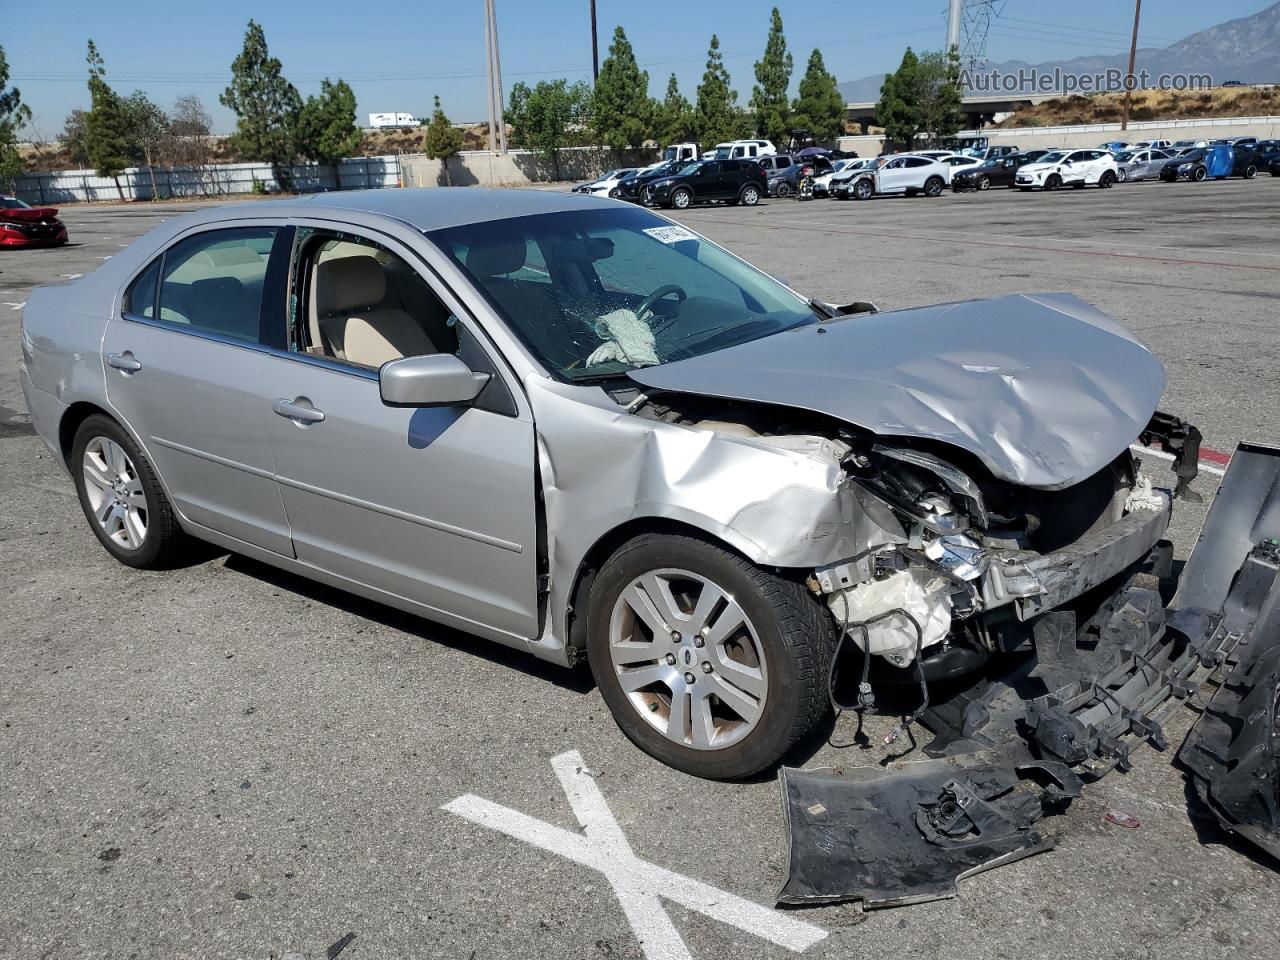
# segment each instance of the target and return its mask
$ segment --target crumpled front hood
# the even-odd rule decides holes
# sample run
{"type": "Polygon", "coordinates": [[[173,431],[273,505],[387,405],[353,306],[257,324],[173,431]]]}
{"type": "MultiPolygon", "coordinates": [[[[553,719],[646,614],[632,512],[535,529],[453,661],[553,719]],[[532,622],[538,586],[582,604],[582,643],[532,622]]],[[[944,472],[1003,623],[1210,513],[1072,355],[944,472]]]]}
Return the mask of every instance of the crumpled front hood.
{"type": "Polygon", "coordinates": [[[1164,389],[1164,371],[1160,361],[1117,322],[1070,294],[1033,294],[940,305],[886,313],[856,315],[799,328],[689,359],[631,371],[631,378],[649,388],[794,407],[824,413],[884,436],[929,438],[973,452],[998,478],[1041,489],[1062,489],[1091,476],[1126,449],[1148,423],[1164,389]]]}

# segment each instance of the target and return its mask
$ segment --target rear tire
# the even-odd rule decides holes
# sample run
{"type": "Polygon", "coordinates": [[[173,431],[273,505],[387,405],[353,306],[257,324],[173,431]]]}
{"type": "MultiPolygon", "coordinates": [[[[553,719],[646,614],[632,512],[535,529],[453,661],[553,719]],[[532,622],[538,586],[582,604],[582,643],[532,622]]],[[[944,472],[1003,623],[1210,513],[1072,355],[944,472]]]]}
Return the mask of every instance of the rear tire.
{"type": "Polygon", "coordinates": [[[712,543],[686,535],[644,534],[623,545],[602,566],[591,588],[587,611],[589,663],[602,695],[621,731],[647,754],[685,773],[713,779],[739,779],[775,766],[827,713],[829,705],[825,686],[835,639],[835,620],[800,582],[779,577],[712,543]],[[658,625],[652,629],[628,599],[650,597],[658,625]],[[709,587],[721,597],[700,622],[697,603],[709,587]],[[743,625],[731,631],[722,621],[740,611],[743,625]],[[746,721],[733,704],[745,704],[755,719],[746,721]],[[703,734],[691,724],[700,717],[704,720],[703,734]],[[717,689],[732,695],[722,700],[717,689]],[[636,646],[652,644],[651,652],[636,646]],[[750,685],[759,694],[745,694],[750,685]]]}
{"type": "Polygon", "coordinates": [[[1099,188],[1108,189],[1112,187],[1116,181],[1116,175],[1109,170],[1103,172],[1099,180],[1099,188]]]}
{"type": "Polygon", "coordinates": [[[758,204],[760,197],[760,190],[753,184],[747,184],[740,192],[737,202],[747,206],[753,206],[758,204]]]}
{"type": "Polygon", "coordinates": [[[172,566],[190,545],[190,539],[182,530],[172,507],[147,456],[128,433],[114,420],[104,414],[94,414],[85,419],[76,432],[72,445],[70,464],[81,506],[92,531],[106,550],[122,564],[141,569],[163,569],[172,566]]]}
{"type": "Polygon", "coordinates": [[[789,198],[794,191],[790,184],[786,182],[780,182],[775,189],[775,193],[776,197],[782,199],[789,198]]]}
{"type": "Polygon", "coordinates": [[[923,192],[926,197],[935,198],[941,196],[945,185],[944,181],[940,178],[935,176],[929,178],[924,185],[923,192]]]}

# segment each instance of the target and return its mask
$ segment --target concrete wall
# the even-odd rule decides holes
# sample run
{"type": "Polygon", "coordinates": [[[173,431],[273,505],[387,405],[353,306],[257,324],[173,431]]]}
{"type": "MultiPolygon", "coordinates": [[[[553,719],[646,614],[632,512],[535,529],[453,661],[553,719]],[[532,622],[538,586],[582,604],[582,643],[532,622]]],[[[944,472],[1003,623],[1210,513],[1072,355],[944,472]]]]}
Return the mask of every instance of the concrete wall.
{"type": "MultiPolygon", "coordinates": [[[[157,198],[214,196],[252,193],[256,181],[269,191],[277,189],[269,164],[240,163],[193,166],[126,169],[119,178],[119,191],[114,179],[99,177],[91,170],[26,173],[17,179],[17,195],[26,202],[36,205],[119,200],[122,192],[125,200],[147,200],[157,198]],[[153,174],[155,182],[154,197],[152,187],[153,174]]],[[[398,158],[394,156],[344,159],[337,164],[337,181],[332,165],[297,164],[292,167],[296,190],[303,191],[397,187],[400,181],[398,158]]]]}
{"type": "Polygon", "coordinates": [[[404,187],[427,187],[451,185],[516,186],[560,180],[582,180],[591,178],[611,168],[646,165],[657,160],[657,150],[616,151],[605,148],[582,147],[560,149],[555,162],[545,160],[530,151],[513,150],[504,156],[483,151],[463,152],[449,160],[446,171],[442,161],[429,159],[424,155],[405,155],[400,158],[404,187]]]}
{"type": "MultiPolygon", "coordinates": [[[[1129,124],[1128,130],[1122,132],[1118,123],[1050,127],[986,128],[980,131],[962,131],[961,136],[979,135],[988,137],[992,145],[1012,144],[1024,150],[1052,147],[1084,148],[1093,147],[1110,140],[1136,141],[1153,139],[1192,140],[1255,136],[1261,139],[1280,138],[1280,116],[1138,122],[1129,124]]],[[[882,136],[851,136],[840,138],[839,148],[857,152],[859,156],[876,156],[885,148],[882,136]]]]}

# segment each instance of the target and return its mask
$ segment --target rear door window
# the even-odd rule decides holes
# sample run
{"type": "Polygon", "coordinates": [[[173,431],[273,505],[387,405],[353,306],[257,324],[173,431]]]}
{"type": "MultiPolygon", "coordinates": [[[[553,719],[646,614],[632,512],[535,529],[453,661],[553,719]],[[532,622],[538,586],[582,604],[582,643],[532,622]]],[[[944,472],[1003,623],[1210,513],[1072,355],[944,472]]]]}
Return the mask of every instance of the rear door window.
{"type": "Polygon", "coordinates": [[[186,238],[173,246],[164,255],[159,294],[159,319],[175,325],[252,342],[260,342],[260,323],[264,284],[271,251],[278,227],[256,227],[210,231],[186,238]]]}

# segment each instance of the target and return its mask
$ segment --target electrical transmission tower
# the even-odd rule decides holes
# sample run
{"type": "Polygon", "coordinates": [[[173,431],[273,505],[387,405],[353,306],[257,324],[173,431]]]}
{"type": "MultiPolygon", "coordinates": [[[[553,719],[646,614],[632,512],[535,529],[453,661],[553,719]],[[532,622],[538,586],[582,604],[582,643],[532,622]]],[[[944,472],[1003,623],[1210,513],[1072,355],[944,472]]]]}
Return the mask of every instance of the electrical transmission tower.
{"type": "Polygon", "coordinates": [[[973,69],[985,63],[988,33],[993,19],[1002,13],[1006,0],[949,0],[947,15],[947,31],[946,48],[956,47],[963,68],[973,69]]]}

